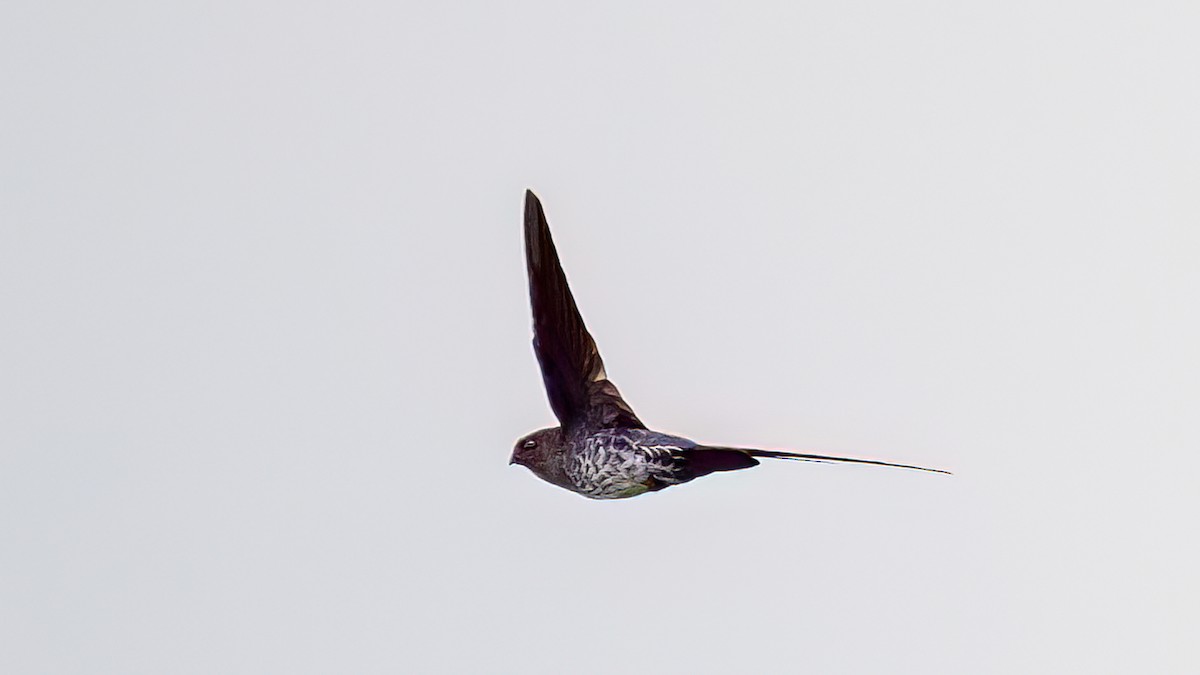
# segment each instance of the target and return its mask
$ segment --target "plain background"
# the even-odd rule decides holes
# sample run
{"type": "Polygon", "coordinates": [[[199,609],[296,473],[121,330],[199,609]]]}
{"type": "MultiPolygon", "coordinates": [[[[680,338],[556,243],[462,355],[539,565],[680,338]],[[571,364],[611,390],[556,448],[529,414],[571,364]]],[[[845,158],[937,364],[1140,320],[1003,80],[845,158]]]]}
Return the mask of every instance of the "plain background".
{"type": "Polygon", "coordinates": [[[6,673],[1196,673],[1200,666],[1196,525],[1200,395],[1200,86],[1200,7],[1194,2],[483,3],[17,2],[0,7],[0,670],[6,673]],[[543,198],[569,278],[615,382],[649,425],[705,441],[854,455],[951,468],[954,478],[900,470],[781,462],[618,503],[589,502],[506,464],[515,438],[552,422],[531,349],[519,219],[526,186],[543,198]]]}

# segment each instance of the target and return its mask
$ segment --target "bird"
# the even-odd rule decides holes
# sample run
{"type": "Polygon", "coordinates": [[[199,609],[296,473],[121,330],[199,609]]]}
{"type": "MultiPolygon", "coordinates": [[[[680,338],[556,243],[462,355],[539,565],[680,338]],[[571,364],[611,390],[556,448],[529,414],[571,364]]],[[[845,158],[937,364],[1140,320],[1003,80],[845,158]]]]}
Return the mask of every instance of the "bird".
{"type": "Polygon", "coordinates": [[[759,465],[759,458],[820,462],[865,464],[947,474],[944,470],[874,460],[752,448],[705,445],[684,437],[648,429],[609,379],[595,342],[586,327],[567,282],[540,199],[530,190],[525,191],[524,226],[525,254],[533,322],[533,345],[549,403],[560,425],[537,430],[520,438],[514,446],[509,463],[527,467],[537,478],[591,499],[604,500],[628,498],[686,483],[709,474],[746,469],[759,465]]]}

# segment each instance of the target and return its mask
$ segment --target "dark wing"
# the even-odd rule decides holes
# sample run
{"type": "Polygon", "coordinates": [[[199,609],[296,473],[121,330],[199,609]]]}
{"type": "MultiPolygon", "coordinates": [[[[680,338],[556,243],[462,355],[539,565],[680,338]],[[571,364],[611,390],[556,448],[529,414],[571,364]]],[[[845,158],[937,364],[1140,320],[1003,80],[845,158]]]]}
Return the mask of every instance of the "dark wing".
{"type": "Polygon", "coordinates": [[[629,428],[645,428],[608,378],[595,343],[585,327],[565,278],[540,201],[531,191],[527,191],[525,206],[525,235],[527,267],[533,317],[534,347],[552,409],[564,429],[582,425],[592,428],[618,427],[629,428]]]}

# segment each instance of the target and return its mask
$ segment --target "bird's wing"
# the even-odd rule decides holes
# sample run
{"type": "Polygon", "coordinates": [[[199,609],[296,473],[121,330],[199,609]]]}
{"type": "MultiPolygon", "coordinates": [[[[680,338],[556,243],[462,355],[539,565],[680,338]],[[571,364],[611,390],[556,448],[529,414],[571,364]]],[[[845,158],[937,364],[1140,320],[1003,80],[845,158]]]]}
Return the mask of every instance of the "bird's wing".
{"type": "Polygon", "coordinates": [[[565,429],[585,425],[592,428],[618,427],[645,428],[606,375],[599,352],[580,315],[561,266],[540,201],[531,191],[527,191],[525,205],[525,232],[526,258],[533,317],[533,344],[552,409],[565,429]]]}

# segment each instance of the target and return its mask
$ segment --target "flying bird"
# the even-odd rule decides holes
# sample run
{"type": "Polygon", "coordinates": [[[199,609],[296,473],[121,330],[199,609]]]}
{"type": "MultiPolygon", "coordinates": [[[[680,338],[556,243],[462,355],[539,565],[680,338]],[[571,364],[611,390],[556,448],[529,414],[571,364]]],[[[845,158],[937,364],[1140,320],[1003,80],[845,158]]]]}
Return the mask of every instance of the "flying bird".
{"type": "Polygon", "coordinates": [[[526,191],[524,229],[526,260],[533,318],[533,345],[551,407],[561,425],[532,432],[517,441],[509,463],[525,466],[541,479],[592,499],[620,499],[681,484],[712,473],[750,468],[759,464],[758,458],[868,464],[949,474],[942,470],[871,460],[760,449],[703,445],[689,439],[647,429],[607,376],[597,346],[586,328],[565,278],[541,203],[531,191],[526,191]]]}

